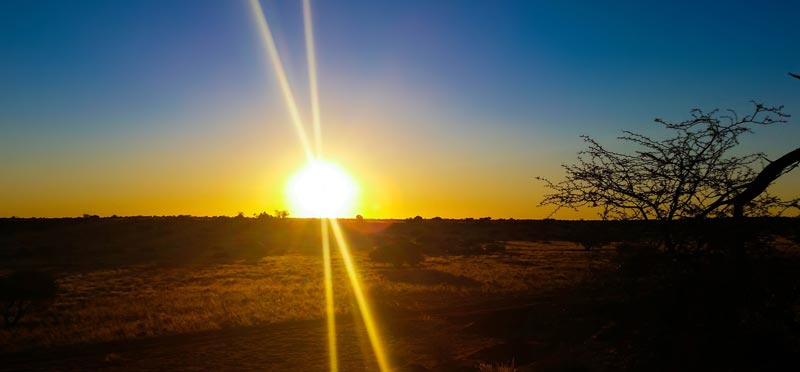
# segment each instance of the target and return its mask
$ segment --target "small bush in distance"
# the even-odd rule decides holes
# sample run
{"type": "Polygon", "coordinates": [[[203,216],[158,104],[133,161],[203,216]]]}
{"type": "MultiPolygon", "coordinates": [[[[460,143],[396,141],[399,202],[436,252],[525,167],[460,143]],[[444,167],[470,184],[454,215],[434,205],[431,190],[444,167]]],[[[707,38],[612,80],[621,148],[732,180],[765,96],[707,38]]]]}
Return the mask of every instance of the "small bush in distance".
{"type": "Polygon", "coordinates": [[[46,306],[55,297],[57,290],[57,286],[54,278],[50,273],[32,270],[15,271],[3,277],[0,277],[0,304],[5,328],[11,328],[18,324],[20,320],[27,314],[34,309],[46,306]]]}

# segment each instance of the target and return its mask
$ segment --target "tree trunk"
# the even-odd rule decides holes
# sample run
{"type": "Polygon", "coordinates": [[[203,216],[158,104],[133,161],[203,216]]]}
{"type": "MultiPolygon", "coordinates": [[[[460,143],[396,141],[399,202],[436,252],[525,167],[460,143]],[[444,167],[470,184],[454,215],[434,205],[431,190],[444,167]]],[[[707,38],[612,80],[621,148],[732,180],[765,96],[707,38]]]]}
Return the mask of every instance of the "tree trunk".
{"type": "Polygon", "coordinates": [[[745,244],[749,234],[744,231],[747,227],[744,220],[744,207],[767,189],[768,186],[783,174],[786,169],[793,166],[800,161],[800,149],[799,147],[767,165],[756,177],[753,181],[749,183],[745,190],[732,199],[733,209],[733,225],[734,233],[737,237],[734,249],[734,253],[742,266],[745,255],[745,244]]]}
{"type": "Polygon", "coordinates": [[[733,198],[732,202],[734,209],[734,218],[742,218],[744,215],[744,206],[749,203],[759,195],[766,190],[769,185],[782,175],[785,169],[793,166],[800,161],[800,149],[799,147],[767,165],[757,176],[752,182],[750,182],[745,190],[733,198]]]}

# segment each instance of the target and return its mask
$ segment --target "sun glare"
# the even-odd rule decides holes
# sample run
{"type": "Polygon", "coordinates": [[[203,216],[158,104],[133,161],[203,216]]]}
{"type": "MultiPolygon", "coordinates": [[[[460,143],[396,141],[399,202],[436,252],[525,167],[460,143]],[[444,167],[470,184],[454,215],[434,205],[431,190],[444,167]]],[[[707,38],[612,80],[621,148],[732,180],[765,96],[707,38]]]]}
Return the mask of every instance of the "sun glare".
{"type": "Polygon", "coordinates": [[[358,192],[358,188],[352,177],[342,168],[336,164],[325,160],[313,160],[291,177],[287,185],[287,192],[292,214],[299,217],[331,218],[351,216],[358,192]]]}

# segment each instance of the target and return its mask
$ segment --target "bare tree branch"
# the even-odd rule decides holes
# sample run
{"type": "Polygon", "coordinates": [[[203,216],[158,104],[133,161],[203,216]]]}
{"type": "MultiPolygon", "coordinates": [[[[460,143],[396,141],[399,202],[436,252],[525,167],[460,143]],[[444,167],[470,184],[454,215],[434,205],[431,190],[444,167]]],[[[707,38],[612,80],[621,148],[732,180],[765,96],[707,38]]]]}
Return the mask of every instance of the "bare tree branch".
{"type": "Polygon", "coordinates": [[[581,136],[588,147],[579,153],[575,164],[561,165],[567,175],[559,183],[538,177],[551,192],[546,194],[539,205],[556,207],[554,213],[562,208],[578,209],[588,207],[600,207],[600,218],[669,220],[713,216],[730,216],[733,210],[734,201],[745,200],[751,204],[759,200],[765,205],[778,206],[774,200],[766,198],[755,199],[767,186],[788,169],[789,165],[782,166],[782,158],[764,167],[767,158],[761,153],[739,156],[730,156],[731,150],[738,146],[740,135],[753,132],[753,127],[785,122],[789,115],[782,112],[783,106],[771,107],[753,101],[753,111],[741,116],[730,109],[723,114],[718,110],[707,112],[697,109],[691,110],[689,120],[671,123],[661,119],[654,121],[674,133],[671,138],[657,139],[630,131],[624,131],[618,139],[636,148],[630,154],[609,150],[589,136],[581,136]],[[765,173],[769,167],[778,170],[765,173]],[[760,167],[765,170],[760,173],[755,170],[760,167]]]}

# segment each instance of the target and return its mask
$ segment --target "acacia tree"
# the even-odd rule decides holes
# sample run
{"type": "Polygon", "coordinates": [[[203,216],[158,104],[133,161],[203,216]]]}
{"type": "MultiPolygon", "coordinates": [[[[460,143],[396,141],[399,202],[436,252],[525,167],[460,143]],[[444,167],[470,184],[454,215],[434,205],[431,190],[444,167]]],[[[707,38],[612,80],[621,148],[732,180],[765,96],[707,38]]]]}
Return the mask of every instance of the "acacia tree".
{"type": "Polygon", "coordinates": [[[784,123],[789,116],[782,111],[783,106],[773,107],[753,103],[753,111],[741,117],[732,110],[704,112],[698,109],[691,110],[691,119],[674,123],[659,119],[654,120],[675,135],[666,139],[659,139],[626,130],[618,139],[636,149],[630,154],[610,150],[589,136],[582,136],[589,148],[579,153],[577,163],[562,166],[566,174],[562,181],[556,182],[538,177],[551,192],[545,195],[539,206],[556,206],[551,216],[562,208],[599,207],[602,219],[635,219],[671,221],[682,218],[703,218],[709,216],[731,216],[735,211],[742,215],[753,215],[774,212],[781,213],[791,206],[797,206],[797,200],[783,201],[764,192],[773,181],[796,166],[800,160],[800,151],[796,150],[782,157],[780,164],[770,162],[763,153],[744,155],[732,155],[732,150],[737,147],[741,135],[752,132],[752,127],[784,123]],[[745,212],[744,205],[749,207],[745,212]]]}

